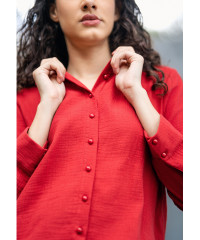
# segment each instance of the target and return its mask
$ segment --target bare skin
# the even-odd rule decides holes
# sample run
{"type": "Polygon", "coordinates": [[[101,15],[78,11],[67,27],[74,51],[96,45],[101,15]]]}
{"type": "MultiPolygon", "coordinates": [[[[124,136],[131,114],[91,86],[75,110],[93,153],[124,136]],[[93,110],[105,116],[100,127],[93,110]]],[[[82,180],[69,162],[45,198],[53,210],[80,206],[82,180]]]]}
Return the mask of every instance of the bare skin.
{"type": "Polygon", "coordinates": [[[88,89],[92,90],[93,87],[98,77],[103,69],[110,59],[111,58],[111,54],[109,49],[109,45],[107,39],[103,42],[98,44],[99,45],[89,47],[79,48],[72,45],[68,41],[68,50],[70,58],[69,63],[67,70],[68,72],[84,84],[88,89]]]}

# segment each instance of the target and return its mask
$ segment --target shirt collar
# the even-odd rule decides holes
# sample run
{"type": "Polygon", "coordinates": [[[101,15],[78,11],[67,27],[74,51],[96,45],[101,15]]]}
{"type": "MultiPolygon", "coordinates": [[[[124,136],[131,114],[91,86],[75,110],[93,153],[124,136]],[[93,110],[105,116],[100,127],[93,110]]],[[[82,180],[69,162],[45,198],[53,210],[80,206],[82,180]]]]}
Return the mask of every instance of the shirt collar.
{"type": "MultiPolygon", "coordinates": [[[[104,68],[98,78],[97,81],[100,79],[103,79],[107,81],[113,77],[114,75],[113,70],[110,63],[111,61],[110,59],[109,61],[104,68]]],[[[65,75],[65,79],[70,81],[80,86],[85,88],[85,85],[83,84],[77,79],[70,74],[71,73],[66,72],[65,75]]]]}

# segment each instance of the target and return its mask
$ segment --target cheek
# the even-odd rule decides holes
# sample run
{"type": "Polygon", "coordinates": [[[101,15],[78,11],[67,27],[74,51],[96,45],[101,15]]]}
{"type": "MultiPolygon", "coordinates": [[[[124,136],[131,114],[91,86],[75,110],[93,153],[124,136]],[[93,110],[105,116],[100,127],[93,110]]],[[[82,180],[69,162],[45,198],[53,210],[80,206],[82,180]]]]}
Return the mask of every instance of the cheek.
{"type": "Polygon", "coordinates": [[[113,27],[114,27],[115,17],[115,12],[113,11],[114,12],[108,11],[107,10],[107,14],[108,18],[107,19],[110,30],[112,31],[113,27]]]}
{"type": "Polygon", "coordinates": [[[66,22],[70,23],[72,19],[73,19],[75,15],[76,17],[78,7],[76,2],[75,4],[74,1],[75,0],[59,0],[59,4],[58,5],[58,0],[57,1],[57,8],[59,19],[59,21],[66,22]]]}
{"type": "Polygon", "coordinates": [[[115,14],[116,16],[115,11],[115,3],[114,1],[110,2],[112,1],[108,1],[104,4],[105,16],[107,16],[107,18],[110,24],[112,25],[114,22],[116,17],[115,14]]]}
{"type": "Polygon", "coordinates": [[[63,8],[60,8],[58,12],[59,20],[60,25],[62,30],[64,33],[71,31],[74,27],[74,20],[75,22],[74,18],[76,17],[74,17],[76,12],[74,12],[73,8],[70,8],[70,6],[66,7],[67,6],[63,6],[63,8]]]}

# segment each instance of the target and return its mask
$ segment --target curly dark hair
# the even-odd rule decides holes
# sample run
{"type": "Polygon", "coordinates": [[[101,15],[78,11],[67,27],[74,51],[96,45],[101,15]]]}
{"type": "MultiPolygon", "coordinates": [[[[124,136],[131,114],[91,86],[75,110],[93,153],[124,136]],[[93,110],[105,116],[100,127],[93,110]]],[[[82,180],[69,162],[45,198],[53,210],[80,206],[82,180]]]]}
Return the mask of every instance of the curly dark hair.
{"type": "MultiPolygon", "coordinates": [[[[39,66],[42,59],[46,58],[57,57],[64,65],[67,69],[68,61],[68,54],[66,44],[63,33],[59,24],[51,20],[49,13],[49,9],[51,4],[55,3],[55,0],[36,0],[34,5],[28,12],[27,18],[18,32],[20,36],[17,48],[17,91],[18,91],[24,88],[35,86],[34,80],[31,73],[39,66]]],[[[144,57],[143,71],[145,71],[148,78],[153,80],[152,90],[161,89],[163,93],[160,95],[165,95],[168,89],[167,85],[164,81],[164,72],[157,67],[162,63],[159,55],[152,47],[150,35],[143,27],[142,16],[139,8],[136,4],[134,0],[115,0],[117,10],[120,16],[120,18],[115,23],[111,34],[109,38],[109,44],[111,52],[120,46],[132,46],[136,52],[144,57]]]]}

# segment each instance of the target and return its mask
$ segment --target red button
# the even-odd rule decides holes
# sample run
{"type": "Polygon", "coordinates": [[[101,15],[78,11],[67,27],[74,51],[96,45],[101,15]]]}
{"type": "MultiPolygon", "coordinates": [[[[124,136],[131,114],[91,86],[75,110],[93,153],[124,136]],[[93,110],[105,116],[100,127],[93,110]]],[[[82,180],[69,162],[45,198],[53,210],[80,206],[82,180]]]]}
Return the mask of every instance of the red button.
{"type": "Polygon", "coordinates": [[[89,116],[90,118],[94,118],[96,116],[94,114],[90,114],[89,116]]]}
{"type": "Polygon", "coordinates": [[[108,80],[110,76],[109,74],[104,74],[103,78],[106,80],[108,80]]]}
{"type": "Polygon", "coordinates": [[[90,93],[89,96],[91,98],[94,96],[90,93]]]}
{"type": "Polygon", "coordinates": [[[77,234],[82,234],[83,233],[83,229],[80,227],[79,226],[76,230],[77,234]]]}
{"type": "Polygon", "coordinates": [[[86,202],[88,199],[89,198],[85,195],[82,196],[82,201],[86,202]]]}
{"type": "Polygon", "coordinates": [[[165,158],[167,155],[164,151],[161,155],[162,158],[165,158]]]}
{"type": "Polygon", "coordinates": [[[153,145],[157,145],[158,141],[157,139],[153,139],[152,143],[153,145]]]}
{"type": "Polygon", "coordinates": [[[90,166],[86,166],[85,170],[88,172],[92,171],[91,170],[91,167],[90,166]]]}
{"type": "Polygon", "coordinates": [[[93,139],[88,139],[88,142],[91,146],[93,143],[93,139]]]}

